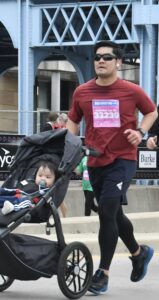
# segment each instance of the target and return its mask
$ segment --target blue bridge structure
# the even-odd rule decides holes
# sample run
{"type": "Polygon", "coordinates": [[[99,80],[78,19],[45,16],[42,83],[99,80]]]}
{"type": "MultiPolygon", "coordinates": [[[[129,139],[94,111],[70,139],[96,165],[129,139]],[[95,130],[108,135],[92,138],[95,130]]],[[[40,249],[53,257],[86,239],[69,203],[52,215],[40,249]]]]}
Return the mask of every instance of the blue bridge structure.
{"type": "Polygon", "coordinates": [[[54,60],[68,60],[75,68],[80,84],[86,81],[94,76],[92,60],[93,54],[93,45],[100,40],[110,40],[120,44],[125,51],[124,63],[131,64],[140,64],[140,84],[157,105],[159,102],[159,2],[155,0],[125,0],[103,1],[90,1],[24,0],[0,0],[0,74],[2,74],[11,67],[18,67],[18,128],[19,134],[33,134],[33,129],[34,117],[32,113],[24,114],[24,112],[34,111],[34,87],[36,74],[39,63],[47,59],[54,60]]]}

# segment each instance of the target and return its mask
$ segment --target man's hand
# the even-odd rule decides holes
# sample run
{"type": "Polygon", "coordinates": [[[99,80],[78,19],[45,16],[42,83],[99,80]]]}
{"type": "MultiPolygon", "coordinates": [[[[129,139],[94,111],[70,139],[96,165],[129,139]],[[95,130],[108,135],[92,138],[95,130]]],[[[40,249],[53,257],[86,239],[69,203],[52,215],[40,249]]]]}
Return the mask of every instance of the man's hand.
{"type": "Polygon", "coordinates": [[[156,148],[157,146],[157,136],[152,137],[148,138],[148,139],[146,143],[147,148],[152,150],[156,148]]]}
{"type": "Polygon", "coordinates": [[[139,145],[142,140],[142,138],[143,138],[141,133],[139,131],[130,129],[126,129],[124,132],[124,135],[126,135],[126,137],[129,143],[136,146],[137,145],[139,145]]]}

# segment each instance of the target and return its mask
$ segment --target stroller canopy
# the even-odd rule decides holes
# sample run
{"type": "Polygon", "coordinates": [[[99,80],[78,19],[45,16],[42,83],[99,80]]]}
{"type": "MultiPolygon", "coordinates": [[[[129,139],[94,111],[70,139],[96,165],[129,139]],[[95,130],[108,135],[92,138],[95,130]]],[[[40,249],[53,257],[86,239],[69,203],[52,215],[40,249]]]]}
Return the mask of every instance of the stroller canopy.
{"type": "Polygon", "coordinates": [[[79,162],[81,158],[80,153],[81,155],[81,149],[82,143],[81,138],[72,134],[66,129],[57,129],[54,130],[43,132],[29,136],[24,137],[17,151],[11,166],[10,165],[10,170],[12,171],[17,168],[20,163],[29,159],[30,160],[36,157],[38,158],[42,155],[47,154],[57,155],[60,160],[60,164],[59,168],[61,172],[67,174],[74,170],[74,169],[79,162]]]}
{"type": "Polygon", "coordinates": [[[40,160],[51,161],[57,165],[59,173],[59,176],[56,182],[56,189],[55,185],[50,189],[50,193],[57,208],[61,204],[64,198],[68,188],[69,182],[72,172],[80,161],[81,157],[82,142],[79,136],[75,136],[66,129],[57,129],[49,131],[40,133],[29,136],[24,137],[16,153],[12,164],[10,167],[11,172],[9,176],[3,184],[3,187],[8,188],[17,188],[19,182],[23,180],[34,180],[38,164],[40,160]]]}

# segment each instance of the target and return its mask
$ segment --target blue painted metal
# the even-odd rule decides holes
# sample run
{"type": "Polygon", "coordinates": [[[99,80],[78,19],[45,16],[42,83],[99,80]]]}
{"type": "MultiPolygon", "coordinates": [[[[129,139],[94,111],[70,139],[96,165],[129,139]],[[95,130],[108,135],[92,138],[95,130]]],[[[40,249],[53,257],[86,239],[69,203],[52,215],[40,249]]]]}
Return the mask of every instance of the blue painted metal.
{"type": "MultiPolygon", "coordinates": [[[[0,0],[0,20],[6,27],[11,37],[14,47],[17,47],[19,52],[18,60],[19,72],[18,70],[19,81],[18,85],[19,121],[19,134],[29,134],[33,132],[33,113],[34,109],[33,98],[33,88],[35,75],[37,67],[41,60],[51,53],[53,54],[58,53],[64,55],[74,66],[78,74],[80,83],[84,82],[93,76],[94,72],[92,64],[92,47],[98,40],[105,39],[109,39],[123,45],[133,45],[135,50],[136,45],[140,44],[140,75],[140,84],[155,101],[156,78],[159,87],[159,53],[157,53],[157,46],[159,38],[158,28],[159,20],[159,6],[157,1],[153,0],[133,0],[93,1],[86,2],[74,1],[59,1],[48,4],[44,1],[38,4],[38,0],[35,5],[33,0],[7,0],[9,1],[0,0]],[[9,6],[13,13],[8,16],[7,10],[9,6]]],[[[159,89],[157,86],[157,101],[159,104],[159,89]]]]}
{"type": "Polygon", "coordinates": [[[8,32],[12,41],[14,47],[17,48],[18,46],[18,39],[17,32],[18,34],[17,14],[17,5],[16,1],[0,1],[0,22],[4,25],[8,32]]]}
{"type": "Polygon", "coordinates": [[[157,63],[157,73],[155,74],[157,74],[156,78],[157,84],[157,89],[156,87],[157,93],[157,101],[156,102],[158,106],[159,104],[159,29],[158,32],[158,37],[157,35],[158,39],[157,48],[158,49],[157,54],[158,60],[156,61],[157,63]]]}
{"type": "Polygon", "coordinates": [[[155,17],[156,13],[155,12],[151,17],[152,7],[156,9],[156,12],[158,11],[158,16],[159,14],[159,6],[154,4],[153,6],[154,1],[152,0],[144,0],[142,5],[142,3],[141,3],[135,6],[134,7],[133,15],[132,24],[137,27],[139,40],[140,44],[140,84],[152,99],[155,100],[155,90],[156,72],[157,50],[157,26],[154,25],[154,22],[156,22],[155,17]],[[149,23],[148,21],[149,18],[149,23]]]}
{"type": "MultiPolygon", "coordinates": [[[[133,43],[138,41],[133,39],[131,25],[125,21],[128,14],[131,15],[132,3],[134,1],[103,1],[99,2],[95,1],[82,3],[83,2],[46,5],[39,6],[40,13],[38,17],[42,19],[41,34],[41,39],[38,41],[36,41],[36,46],[63,46],[92,45],[96,43],[99,39],[109,39],[117,42],[118,43],[133,43]],[[111,22],[112,14],[114,17],[114,23],[115,28],[111,28],[111,22]],[[123,34],[124,38],[119,34],[121,31],[123,34]]],[[[37,9],[37,6],[34,8],[37,9]]]]}
{"type": "Polygon", "coordinates": [[[138,5],[134,5],[133,20],[133,25],[144,25],[142,26],[149,25],[157,25],[159,22],[159,5],[153,4],[154,5],[150,4],[145,5],[137,4],[138,5]]]}
{"type": "Polygon", "coordinates": [[[34,76],[35,72],[34,57],[34,50],[30,46],[31,24],[31,18],[29,4],[29,0],[26,0],[25,4],[19,1],[18,11],[19,29],[20,27],[19,42],[18,40],[19,45],[18,66],[19,66],[18,71],[19,84],[18,85],[18,109],[19,113],[18,132],[20,134],[33,134],[33,126],[34,126],[33,122],[34,114],[33,115],[34,107],[33,96],[34,76]]]}

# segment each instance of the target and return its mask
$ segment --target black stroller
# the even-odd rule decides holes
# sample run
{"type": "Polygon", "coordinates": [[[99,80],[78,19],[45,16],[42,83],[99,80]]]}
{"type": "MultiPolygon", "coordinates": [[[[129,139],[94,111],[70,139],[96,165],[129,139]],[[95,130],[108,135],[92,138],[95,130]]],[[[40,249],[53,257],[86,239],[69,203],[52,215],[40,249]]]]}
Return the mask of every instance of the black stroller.
{"type": "Polygon", "coordinates": [[[65,129],[56,129],[58,130],[44,132],[30,136],[24,137],[17,151],[13,162],[11,166],[11,173],[4,183],[2,187],[9,188],[16,188],[18,182],[24,179],[34,176],[37,162],[42,158],[47,155],[60,160],[58,170],[60,174],[53,187],[46,192],[34,208],[26,208],[9,214],[4,216],[0,209],[0,292],[4,291],[12,284],[15,279],[20,280],[36,280],[42,277],[49,278],[57,274],[58,285],[65,296],[71,299],[77,299],[83,296],[88,289],[92,277],[93,269],[92,255],[86,245],[80,242],[74,242],[67,245],[65,241],[59,215],[57,209],[63,200],[65,195],[72,172],[83,156],[81,139],[73,135],[65,129]],[[22,223],[38,223],[47,222],[52,215],[57,238],[57,242],[29,235],[13,233],[12,231],[22,223]]]}

